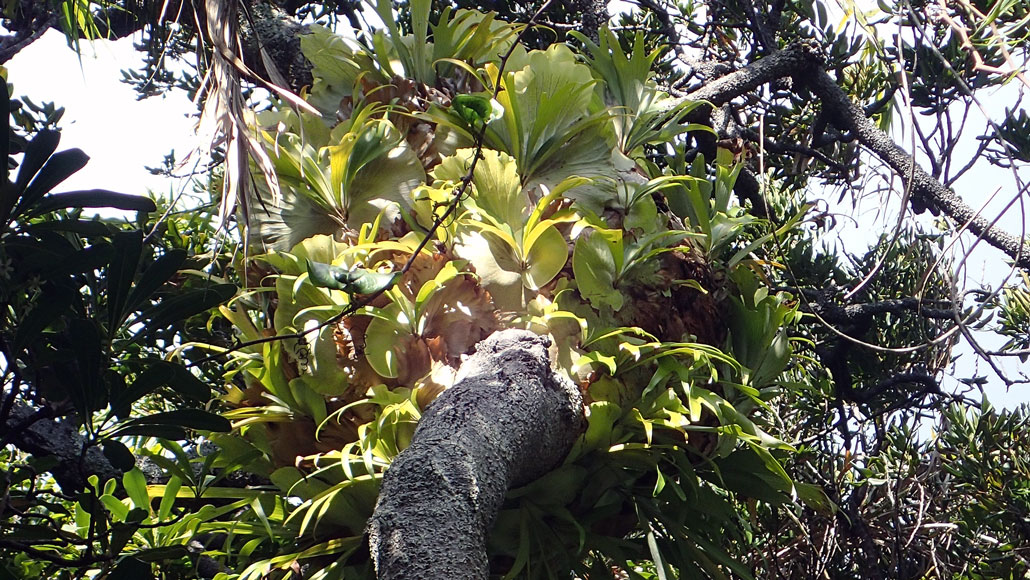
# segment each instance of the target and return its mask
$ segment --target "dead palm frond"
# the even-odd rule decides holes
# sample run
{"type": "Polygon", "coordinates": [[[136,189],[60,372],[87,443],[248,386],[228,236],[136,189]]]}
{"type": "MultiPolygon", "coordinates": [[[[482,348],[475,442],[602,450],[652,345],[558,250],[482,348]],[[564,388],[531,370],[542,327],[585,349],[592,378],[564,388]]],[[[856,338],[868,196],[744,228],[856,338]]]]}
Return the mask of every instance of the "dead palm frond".
{"type": "Polygon", "coordinates": [[[255,81],[293,106],[317,115],[318,111],[285,87],[285,82],[262,49],[262,59],[273,81],[263,79],[247,66],[242,59],[242,45],[238,31],[239,21],[238,0],[206,0],[205,5],[208,38],[212,55],[210,67],[202,85],[207,95],[197,132],[208,153],[217,146],[225,149],[225,166],[223,180],[223,193],[220,205],[219,227],[224,227],[237,208],[244,228],[249,224],[252,200],[256,199],[250,168],[252,160],[260,171],[271,195],[269,202],[276,206],[281,205],[281,194],[273,163],[246,120],[246,104],[242,90],[242,77],[255,81]]]}

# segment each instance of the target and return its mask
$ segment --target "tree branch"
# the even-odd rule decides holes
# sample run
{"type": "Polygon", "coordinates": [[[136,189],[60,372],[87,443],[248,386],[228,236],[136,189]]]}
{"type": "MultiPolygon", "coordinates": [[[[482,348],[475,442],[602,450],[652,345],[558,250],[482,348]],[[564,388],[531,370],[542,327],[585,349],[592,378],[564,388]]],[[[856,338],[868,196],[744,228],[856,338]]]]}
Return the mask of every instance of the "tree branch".
{"type": "Polygon", "coordinates": [[[1006,254],[1022,268],[1030,268],[1030,244],[990,223],[957,195],[931,176],[885,133],[877,128],[866,115],[864,110],[852,101],[847,94],[822,68],[823,58],[818,48],[806,43],[793,43],[784,49],[713,81],[685,96],[689,100],[706,100],[716,107],[756,89],[764,84],[789,76],[809,88],[832,114],[834,124],[855,136],[859,142],[888,165],[907,182],[911,178],[911,197],[914,209],[922,206],[939,209],[952,219],[1006,254]]]}
{"type": "Polygon", "coordinates": [[[915,297],[907,297],[843,306],[828,304],[824,299],[811,303],[811,309],[829,322],[840,323],[852,323],[860,321],[874,315],[888,313],[897,313],[903,311],[911,311],[925,318],[950,320],[955,318],[955,312],[949,303],[936,301],[931,303],[915,297]]]}
{"type": "Polygon", "coordinates": [[[35,29],[16,30],[13,34],[3,37],[0,41],[0,64],[5,63],[11,59],[16,54],[37,40],[50,28],[56,25],[57,19],[55,15],[51,15],[37,24],[35,29]]]}
{"type": "Polygon", "coordinates": [[[69,493],[86,488],[88,475],[97,475],[101,482],[120,475],[120,471],[113,467],[97,446],[90,446],[82,453],[86,441],[70,421],[58,421],[24,404],[16,403],[10,415],[0,428],[3,438],[25,452],[43,456],[55,456],[60,463],[51,471],[63,492],[69,493]]]}
{"type": "Polygon", "coordinates": [[[550,340],[525,330],[511,329],[495,333],[477,345],[477,352],[460,367],[458,375],[466,377],[439,396],[423,416],[407,449],[400,453],[385,474],[377,505],[369,524],[369,545],[379,579],[436,578],[479,580],[489,577],[485,540],[509,487],[525,484],[542,475],[563,461],[580,431],[583,420],[581,395],[575,386],[551,370],[547,352],[550,340]]]}
{"type": "Polygon", "coordinates": [[[807,85],[820,99],[824,106],[833,111],[836,123],[856,136],[859,142],[888,165],[905,181],[911,180],[911,197],[914,209],[920,202],[929,208],[937,208],[960,225],[968,225],[968,229],[991,245],[1001,250],[1023,268],[1030,268],[1030,245],[992,224],[967,204],[954,192],[944,186],[913,161],[912,157],[867,118],[863,110],[855,104],[827,73],[820,68],[803,72],[799,70],[796,78],[807,85]]]}
{"type": "Polygon", "coordinates": [[[792,76],[801,71],[810,70],[814,67],[822,70],[823,57],[817,46],[807,43],[795,42],[776,53],[761,59],[708,83],[702,87],[685,95],[685,100],[705,100],[717,107],[738,97],[746,94],[766,84],[782,78],[792,76]]]}

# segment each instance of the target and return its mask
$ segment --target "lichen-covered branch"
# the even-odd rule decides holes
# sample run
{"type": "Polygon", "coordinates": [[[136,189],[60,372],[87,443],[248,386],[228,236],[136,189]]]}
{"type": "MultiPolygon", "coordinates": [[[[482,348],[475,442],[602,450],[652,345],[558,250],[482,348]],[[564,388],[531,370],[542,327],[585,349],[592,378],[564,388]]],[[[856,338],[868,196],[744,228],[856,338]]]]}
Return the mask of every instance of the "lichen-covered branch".
{"type": "Polygon", "coordinates": [[[717,106],[748,93],[763,85],[785,77],[792,77],[798,85],[807,87],[820,101],[838,127],[853,134],[862,145],[889,166],[906,182],[910,182],[912,203],[914,208],[926,207],[941,211],[959,225],[968,227],[970,231],[1006,254],[1021,267],[1030,269],[1030,244],[996,226],[978,213],[958,195],[936,180],[914,161],[911,155],[905,151],[867,117],[863,108],[856,104],[822,67],[822,59],[818,48],[804,43],[794,43],[786,48],[726,75],[684,96],[690,100],[705,100],[717,106]]]}
{"type": "Polygon", "coordinates": [[[464,377],[432,404],[422,418],[409,447],[400,454],[386,472],[375,512],[369,523],[370,550],[380,579],[437,578],[479,580],[489,576],[485,540],[508,489],[534,480],[559,464],[569,451],[582,426],[582,399],[577,387],[551,370],[547,350],[550,340],[527,331],[511,329],[493,334],[477,346],[477,352],[462,365],[458,375],[464,377]]]}
{"type": "Polygon", "coordinates": [[[716,107],[748,93],[770,82],[797,74],[802,71],[821,68],[823,58],[818,48],[806,43],[796,42],[777,52],[721,77],[686,95],[687,100],[706,100],[716,107]]]}
{"type": "Polygon", "coordinates": [[[911,155],[906,152],[874,124],[824,70],[818,69],[804,74],[807,84],[825,107],[834,112],[837,123],[844,129],[851,131],[865,147],[893,169],[901,178],[910,183],[913,204],[919,203],[931,208],[937,208],[960,225],[967,225],[969,230],[1009,256],[1022,268],[1030,268],[1030,244],[996,226],[979,214],[959,196],[935,179],[914,161],[911,155]]]}
{"type": "Polygon", "coordinates": [[[76,427],[74,421],[57,421],[45,409],[36,409],[16,402],[10,414],[0,426],[0,433],[4,441],[12,444],[23,451],[40,456],[54,456],[59,462],[51,471],[63,492],[70,493],[87,488],[89,475],[97,475],[101,482],[121,475],[120,471],[115,469],[97,446],[85,447],[85,440],[76,427]]]}

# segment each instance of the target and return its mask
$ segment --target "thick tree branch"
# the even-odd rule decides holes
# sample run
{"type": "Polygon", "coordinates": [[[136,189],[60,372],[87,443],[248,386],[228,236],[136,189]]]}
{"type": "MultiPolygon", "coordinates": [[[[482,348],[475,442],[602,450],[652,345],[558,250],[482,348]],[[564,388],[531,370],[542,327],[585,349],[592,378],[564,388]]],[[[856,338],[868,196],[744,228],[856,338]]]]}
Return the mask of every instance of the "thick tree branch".
{"type": "Polygon", "coordinates": [[[827,73],[821,69],[798,72],[798,80],[805,82],[821,100],[824,106],[833,111],[837,123],[854,134],[865,147],[887,164],[903,179],[907,181],[911,178],[911,196],[914,204],[921,203],[930,208],[938,208],[959,225],[968,225],[969,230],[1009,256],[1022,268],[1030,268],[1030,245],[992,224],[967,204],[954,192],[944,186],[914,162],[912,157],[867,118],[862,108],[855,104],[827,73]]]}
{"type": "MultiPolygon", "coordinates": [[[[290,90],[297,91],[312,82],[311,65],[300,51],[300,38],[310,27],[298,21],[272,0],[241,0],[240,4],[246,17],[240,24],[243,58],[247,65],[266,81],[274,77],[266,68],[266,59],[262,57],[262,50],[286,81],[290,90]]],[[[154,31],[163,38],[167,33],[164,28],[174,23],[189,35],[206,28],[206,14],[203,0],[170,0],[155,2],[126,2],[96,11],[93,16],[97,37],[112,40],[121,39],[142,31],[154,31]]],[[[0,36],[0,63],[6,62],[51,28],[64,32],[60,24],[60,14],[47,3],[40,2],[32,5],[31,9],[19,11],[17,16],[1,20],[11,35],[0,36]]]]}
{"type": "Polygon", "coordinates": [[[817,47],[804,43],[797,42],[772,55],[761,59],[708,83],[704,86],[685,95],[685,100],[705,100],[717,107],[738,97],[746,94],[768,83],[814,68],[821,70],[823,57],[817,47]]]}
{"type": "Polygon", "coordinates": [[[91,446],[84,450],[85,439],[70,422],[56,420],[26,405],[16,403],[5,423],[0,426],[0,432],[4,439],[24,451],[35,455],[56,457],[60,463],[51,471],[63,492],[69,493],[83,489],[88,485],[87,480],[88,475],[97,475],[101,482],[121,475],[120,471],[113,467],[97,446],[91,446]]]}
{"type": "Polygon", "coordinates": [[[11,34],[0,38],[0,64],[5,63],[11,59],[16,54],[37,40],[50,28],[56,25],[58,19],[53,14],[48,17],[43,19],[38,23],[34,23],[33,27],[15,31],[11,34]]]}
{"type": "Polygon", "coordinates": [[[375,512],[369,523],[370,549],[380,579],[438,578],[480,580],[489,577],[485,540],[509,487],[526,484],[562,462],[579,433],[583,419],[581,395],[576,387],[551,370],[547,352],[549,340],[527,331],[512,329],[493,334],[478,345],[476,353],[459,369],[460,382],[443,393],[424,414],[408,448],[399,454],[385,475],[375,512]]]}
{"type": "Polygon", "coordinates": [[[907,182],[911,176],[912,200],[915,207],[922,206],[939,209],[958,224],[967,226],[969,230],[1005,253],[1021,267],[1030,269],[1030,244],[997,227],[981,216],[957,195],[931,176],[885,133],[877,128],[865,113],[823,69],[821,56],[817,47],[802,43],[795,43],[780,51],[726,75],[686,95],[688,100],[705,100],[717,107],[733,99],[748,93],[767,83],[789,76],[808,87],[832,114],[833,121],[839,128],[852,134],[869,150],[887,164],[907,182]]]}
{"type": "Polygon", "coordinates": [[[829,299],[821,290],[780,287],[776,289],[796,293],[803,293],[810,301],[804,309],[818,314],[828,322],[845,324],[863,321],[874,315],[909,311],[929,319],[955,319],[955,311],[950,303],[945,301],[928,301],[913,297],[887,299],[875,302],[854,304],[843,306],[830,303],[829,299]]]}

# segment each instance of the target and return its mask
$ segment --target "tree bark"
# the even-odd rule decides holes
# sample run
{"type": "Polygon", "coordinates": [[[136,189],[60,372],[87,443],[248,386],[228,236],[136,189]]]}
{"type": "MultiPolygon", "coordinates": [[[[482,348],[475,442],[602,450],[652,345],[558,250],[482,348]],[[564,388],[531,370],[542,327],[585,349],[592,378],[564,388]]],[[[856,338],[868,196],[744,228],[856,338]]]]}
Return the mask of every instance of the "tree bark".
{"type": "Polygon", "coordinates": [[[582,399],[577,387],[551,370],[547,350],[550,340],[527,331],[511,329],[495,333],[477,345],[477,352],[459,368],[460,381],[431,404],[419,423],[410,446],[400,453],[385,474],[377,506],[368,526],[370,551],[380,579],[418,579],[477,580],[487,578],[490,569],[484,544],[508,488],[530,482],[557,466],[568,453],[583,424],[582,399]]]}
{"type": "Polygon", "coordinates": [[[1007,255],[1020,267],[1030,268],[1030,244],[998,227],[979,214],[956,194],[931,176],[885,133],[876,127],[866,114],[823,69],[822,60],[818,47],[803,43],[796,43],[709,83],[684,97],[689,100],[705,100],[717,107],[766,84],[785,77],[793,77],[798,84],[806,86],[818,99],[822,106],[833,113],[835,123],[839,128],[851,131],[863,146],[891,167],[911,188],[911,200],[913,207],[922,206],[938,209],[953,220],[1007,255]]]}
{"type": "Polygon", "coordinates": [[[57,421],[45,412],[17,402],[10,414],[0,427],[0,434],[5,442],[9,443],[26,452],[39,456],[54,456],[59,462],[50,471],[64,493],[71,493],[80,491],[88,486],[88,476],[97,475],[101,482],[120,476],[122,472],[114,467],[97,446],[84,447],[85,439],[72,421],[57,421]]]}

